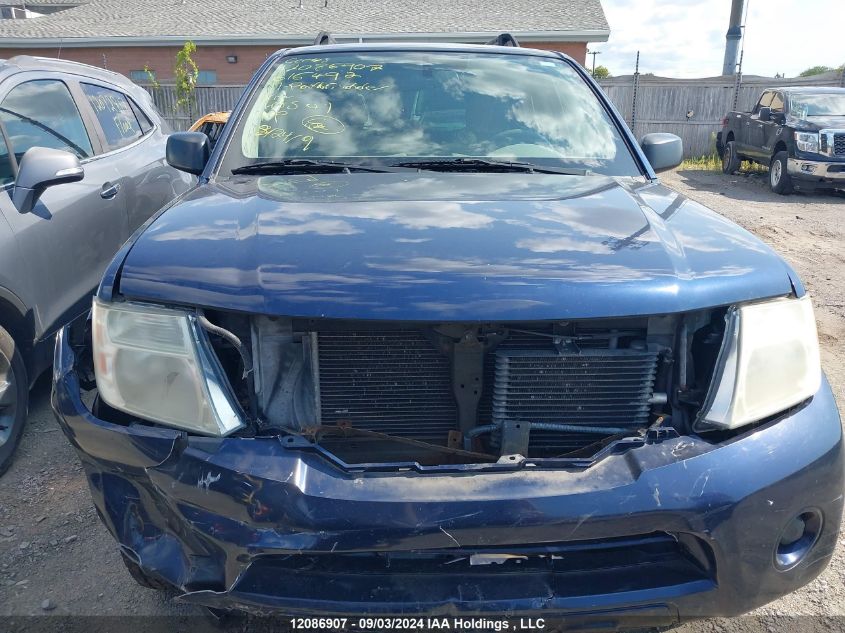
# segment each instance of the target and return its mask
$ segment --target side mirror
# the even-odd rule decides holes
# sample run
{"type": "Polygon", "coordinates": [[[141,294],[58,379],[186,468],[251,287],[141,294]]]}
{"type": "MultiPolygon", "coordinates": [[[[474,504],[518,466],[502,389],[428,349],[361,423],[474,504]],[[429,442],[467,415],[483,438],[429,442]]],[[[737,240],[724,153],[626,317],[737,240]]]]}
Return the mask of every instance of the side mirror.
{"type": "Polygon", "coordinates": [[[47,188],[56,185],[81,181],[84,176],[84,171],[77,156],[69,152],[60,150],[41,147],[33,147],[25,152],[18,167],[18,173],[12,193],[12,202],[21,214],[31,212],[40,197],[47,188]]]}
{"type": "Polygon", "coordinates": [[[759,116],[759,120],[766,122],[771,121],[772,115],[770,107],[761,107],[758,112],[759,116]]]}
{"type": "Polygon", "coordinates": [[[169,165],[179,170],[196,175],[202,174],[210,155],[210,144],[207,135],[201,132],[180,132],[169,135],[166,146],[166,160],[169,165]]]}
{"type": "Polygon", "coordinates": [[[646,135],[641,139],[640,144],[642,150],[655,172],[663,171],[674,168],[682,162],[683,158],[683,144],[681,138],[673,134],[665,133],[652,133],[646,135]]]}

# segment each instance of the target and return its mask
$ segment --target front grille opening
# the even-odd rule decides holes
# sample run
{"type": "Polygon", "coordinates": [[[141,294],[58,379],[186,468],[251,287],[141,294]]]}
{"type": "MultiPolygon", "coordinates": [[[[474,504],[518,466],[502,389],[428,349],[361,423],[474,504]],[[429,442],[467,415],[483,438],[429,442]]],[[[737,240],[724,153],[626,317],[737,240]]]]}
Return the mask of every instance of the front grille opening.
{"type": "Polygon", "coordinates": [[[677,366],[675,350],[681,317],[652,317],[561,322],[495,323],[383,323],[253,317],[252,345],[256,366],[255,384],[258,416],[264,434],[285,431],[297,435],[349,466],[384,464],[413,465],[485,464],[517,459],[590,458],[620,440],[643,439],[649,427],[671,420],[675,410],[670,392],[677,366]]]}
{"type": "MultiPolygon", "coordinates": [[[[510,326],[419,328],[343,332],[317,331],[321,425],[338,425],[490,456],[515,453],[528,457],[556,457],[591,447],[600,448],[609,436],[634,434],[648,425],[661,347],[656,341],[649,350],[647,324],[644,320],[605,328],[566,324],[518,324],[510,326]],[[532,427],[519,446],[507,441],[504,424],[515,420],[532,427]],[[470,337],[481,352],[467,364],[456,355],[455,347],[470,337]],[[461,424],[458,399],[466,395],[473,406],[471,426],[461,424]],[[455,367],[462,362],[469,365],[459,373],[455,367]]],[[[386,447],[389,442],[369,440],[370,445],[386,447]]],[[[392,446],[401,451],[410,447],[392,446]]]]}
{"type": "MultiPolygon", "coordinates": [[[[396,323],[312,320],[206,311],[204,316],[213,324],[206,336],[249,423],[236,435],[280,437],[287,447],[318,450],[343,466],[396,470],[425,466],[480,465],[518,466],[523,459],[565,459],[573,467],[586,467],[603,456],[627,450],[672,434],[691,435],[693,421],[704,404],[724,335],[725,308],[680,315],[583,321],[512,323],[396,323]]],[[[136,418],[97,404],[91,366],[90,334],[82,325],[72,330],[81,382],[98,416],[121,425],[136,422],[136,418]]]]}

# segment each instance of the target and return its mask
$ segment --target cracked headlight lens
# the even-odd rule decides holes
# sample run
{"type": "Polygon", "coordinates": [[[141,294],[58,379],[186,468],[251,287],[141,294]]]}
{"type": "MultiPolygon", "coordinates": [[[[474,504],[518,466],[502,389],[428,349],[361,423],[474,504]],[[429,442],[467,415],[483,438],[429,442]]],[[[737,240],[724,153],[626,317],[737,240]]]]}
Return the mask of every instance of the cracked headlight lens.
{"type": "Polygon", "coordinates": [[[821,372],[818,340],[814,314],[810,297],[806,295],[800,299],[788,298],[743,305],[729,310],[725,337],[718,364],[699,425],[725,429],[733,429],[771,416],[805,400],[817,392],[821,383],[821,372]]]}
{"type": "Polygon", "coordinates": [[[92,316],[92,335],[96,381],[100,397],[112,407],[151,421],[206,435],[223,436],[241,428],[243,424],[215,358],[201,341],[200,334],[188,312],[129,303],[113,304],[94,299],[92,316]]]}

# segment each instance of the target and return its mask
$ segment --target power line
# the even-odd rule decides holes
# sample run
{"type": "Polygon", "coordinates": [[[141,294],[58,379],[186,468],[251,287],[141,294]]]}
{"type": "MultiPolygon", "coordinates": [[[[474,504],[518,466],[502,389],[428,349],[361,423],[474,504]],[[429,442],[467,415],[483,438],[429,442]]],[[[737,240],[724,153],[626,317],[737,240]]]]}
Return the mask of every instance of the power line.
{"type": "Polygon", "coordinates": [[[602,52],[600,51],[589,51],[588,49],[587,54],[593,56],[592,67],[592,76],[595,77],[596,60],[596,56],[602,52]]]}

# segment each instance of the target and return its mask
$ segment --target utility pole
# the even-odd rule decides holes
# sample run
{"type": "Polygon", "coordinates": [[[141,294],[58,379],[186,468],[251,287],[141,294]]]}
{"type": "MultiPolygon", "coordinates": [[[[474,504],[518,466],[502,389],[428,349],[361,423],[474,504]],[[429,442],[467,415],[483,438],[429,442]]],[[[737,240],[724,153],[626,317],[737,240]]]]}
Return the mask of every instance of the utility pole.
{"type": "Polygon", "coordinates": [[[593,59],[592,62],[592,76],[595,77],[596,57],[597,55],[602,53],[599,51],[589,51],[588,49],[587,53],[588,55],[592,55],[593,59]]]}
{"type": "Polygon", "coordinates": [[[731,10],[728,30],[726,34],[726,43],[722,74],[725,75],[733,75],[737,73],[737,60],[739,53],[739,45],[743,35],[743,14],[747,0],[732,0],[731,5],[731,10]]]}

